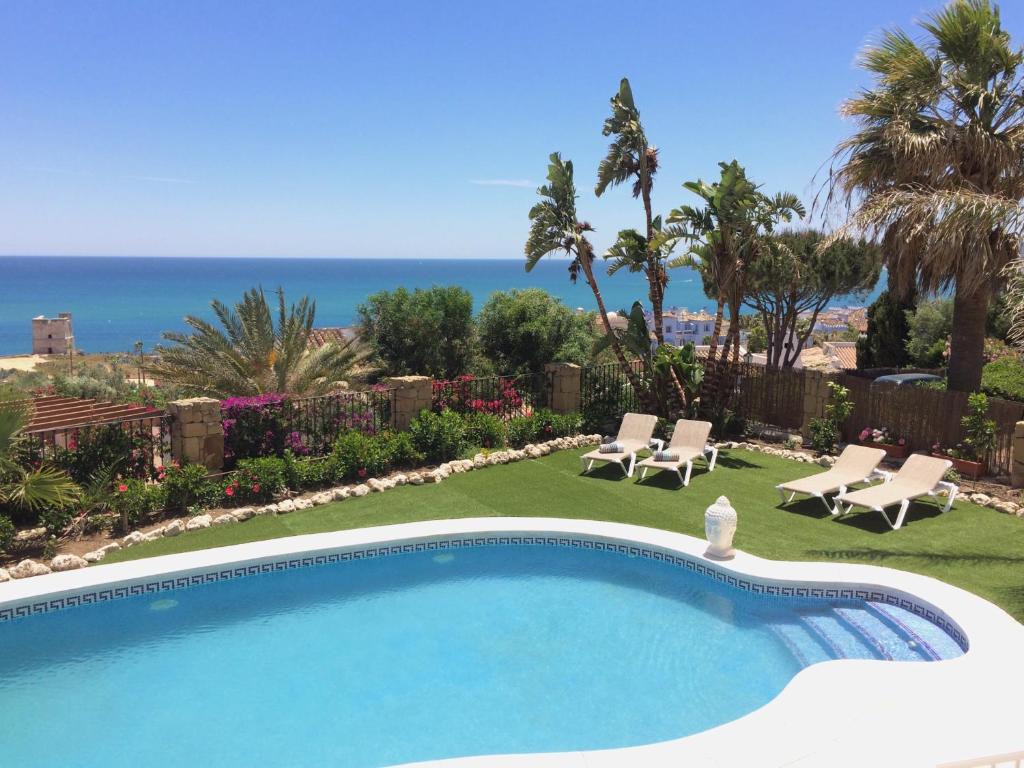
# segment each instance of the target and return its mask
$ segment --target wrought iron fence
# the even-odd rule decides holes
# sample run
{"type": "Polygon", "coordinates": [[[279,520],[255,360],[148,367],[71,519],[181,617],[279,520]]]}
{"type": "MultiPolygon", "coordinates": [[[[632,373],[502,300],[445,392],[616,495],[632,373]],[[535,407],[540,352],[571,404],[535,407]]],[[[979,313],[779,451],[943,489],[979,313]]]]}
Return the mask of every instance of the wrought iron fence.
{"type": "MultiPolygon", "coordinates": [[[[591,431],[610,432],[625,412],[640,410],[639,400],[628,378],[618,363],[589,365],[581,369],[580,396],[580,408],[584,421],[584,430],[591,431]]],[[[639,376],[643,373],[642,363],[634,360],[631,364],[633,372],[639,376]]]]}
{"type": "Polygon", "coordinates": [[[550,407],[552,394],[553,376],[549,371],[509,376],[478,377],[467,375],[448,381],[437,381],[433,382],[432,407],[433,411],[452,410],[461,413],[484,413],[498,416],[504,420],[531,414],[539,408],[550,407]]]}
{"type": "Polygon", "coordinates": [[[348,430],[358,430],[367,434],[375,434],[391,426],[393,422],[395,390],[383,388],[375,388],[367,391],[347,392],[294,399],[283,395],[268,395],[228,399],[220,403],[225,440],[225,460],[230,467],[239,459],[263,456],[281,456],[286,449],[297,455],[323,455],[329,453],[338,436],[348,430]]]}
{"type": "Polygon", "coordinates": [[[66,471],[77,483],[88,483],[98,469],[116,465],[118,473],[142,479],[150,479],[156,476],[160,469],[170,464],[170,418],[164,411],[155,411],[148,414],[80,424],[64,425],[26,431],[23,449],[29,461],[47,461],[66,471]]]}

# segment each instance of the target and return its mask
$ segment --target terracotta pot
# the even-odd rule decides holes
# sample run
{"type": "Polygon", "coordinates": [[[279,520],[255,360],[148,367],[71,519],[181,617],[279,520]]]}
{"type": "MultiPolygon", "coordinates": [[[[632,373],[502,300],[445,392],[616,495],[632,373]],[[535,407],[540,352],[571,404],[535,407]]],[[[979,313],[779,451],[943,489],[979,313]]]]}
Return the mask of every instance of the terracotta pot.
{"type": "Polygon", "coordinates": [[[986,473],[986,466],[984,462],[979,462],[971,461],[937,453],[932,453],[933,456],[949,460],[953,463],[953,467],[961,476],[976,480],[986,473]]]}
{"type": "Polygon", "coordinates": [[[869,447],[883,449],[888,457],[895,459],[904,459],[909,456],[910,450],[908,445],[878,443],[866,441],[863,441],[859,444],[869,447]]]}

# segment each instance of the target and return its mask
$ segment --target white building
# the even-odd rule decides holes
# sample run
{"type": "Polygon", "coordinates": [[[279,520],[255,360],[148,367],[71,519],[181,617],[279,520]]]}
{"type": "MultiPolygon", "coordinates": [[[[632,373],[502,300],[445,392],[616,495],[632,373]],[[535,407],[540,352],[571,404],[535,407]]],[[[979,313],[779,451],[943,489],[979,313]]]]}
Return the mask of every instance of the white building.
{"type": "MultiPolygon", "coordinates": [[[[663,332],[665,343],[680,347],[688,343],[701,345],[712,336],[714,329],[715,317],[704,310],[694,313],[690,312],[686,309],[670,308],[663,313],[663,332]]],[[[645,316],[649,326],[653,331],[654,322],[653,313],[646,311],[645,316]]],[[[720,342],[724,342],[724,336],[719,335],[720,342]]],[[[723,324],[722,332],[726,330],[723,324]]]]}

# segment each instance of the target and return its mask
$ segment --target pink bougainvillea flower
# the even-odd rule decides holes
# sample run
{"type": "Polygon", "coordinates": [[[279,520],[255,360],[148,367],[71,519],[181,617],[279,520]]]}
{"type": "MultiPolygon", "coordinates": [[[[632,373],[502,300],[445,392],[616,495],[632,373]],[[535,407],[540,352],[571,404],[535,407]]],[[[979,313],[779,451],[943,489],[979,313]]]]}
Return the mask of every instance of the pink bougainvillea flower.
{"type": "Polygon", "coordinates": [[[118,491],[122,493],[126,492],[128,490],[128,486],[125,484],[120,484],[118,487],[118,491]]]}
{"type": "Polygon", "coordinates": [[[234,495],[235,490],[233,486],[230,486],[226,487],[224,492],[226,496],[231,497],[234,495]]]}
{"type": "Polygon", "coordinates": [[[261,487],[258,483],[252,485],[251,489],[253,493],[257,493],[257,495],[260,491],[261,487]]]}

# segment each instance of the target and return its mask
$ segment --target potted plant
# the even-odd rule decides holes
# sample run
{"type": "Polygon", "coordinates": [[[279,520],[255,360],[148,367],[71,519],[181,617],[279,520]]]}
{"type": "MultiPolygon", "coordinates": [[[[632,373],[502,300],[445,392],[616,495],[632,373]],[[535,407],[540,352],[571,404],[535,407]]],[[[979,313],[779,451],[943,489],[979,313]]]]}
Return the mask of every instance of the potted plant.
{"type": "Polygon", "coordinates": [[[963,440],[951,448],[944,448],[937,444],[932,447],[933,455],[950,459],[953,463],[955,469],[962,475],[976,480],[987,472],[987,460],[997,446],[997,434],[995,421],[987,417],[988,397],[980,392],[969,395],[967,412],[961,420],[964,436],[963,440]]]}
{"type": "Polygon", "coordinates": [[[909,455],[909,446],[905,438],[899,436],[887,427],[871,428],[866,426],[858,435],[860,444],[883,449],[889,458],[904,459],[909,455]]]}

